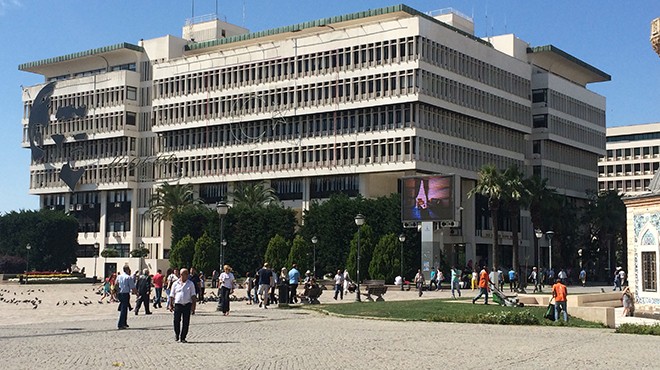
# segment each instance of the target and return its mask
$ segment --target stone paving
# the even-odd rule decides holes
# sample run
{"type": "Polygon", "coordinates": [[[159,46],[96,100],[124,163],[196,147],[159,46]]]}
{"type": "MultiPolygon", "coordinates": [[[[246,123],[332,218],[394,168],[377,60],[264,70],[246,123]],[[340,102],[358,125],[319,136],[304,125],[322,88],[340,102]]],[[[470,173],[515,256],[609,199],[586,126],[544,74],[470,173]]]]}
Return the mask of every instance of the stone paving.
{"type": "MultiPolygon", "coordinates": [[[[546,327],[527,327],[442,323],[400,322],[339,318],[301,309],[263,309],[233,301],[231,315],[227,317],[215,312],[215,304],[200,305],[197,314],[193,316],[187,344],[175,343],[171,326],[172,316],[164,309],[155,310],[152,316],[129,314],[130,330],[116,331],[117,312],[115,304],[96,304],[97,296],[90,293],[91,287],[73,286],[32,286],[0,285],[1,298],[27,296],[27,290],[44,289],[30,293],[30,297],[41,294],[42,303],[34,310],[31,303],[0,303],[3,314],[0,320],[0,352],[2,369],[89,369],[174,367],[244,369],[432,369],[452,367],[470,369],[550,367],[579,368],[658,368],[660,337],[616,334],[611,330],[546,327]],[[85,296],[94,303],[86,305],[85,296]]],[[[385,298],[413,299],[415,292],[391,292],[385,298]]],[[[446,292],[426,292],[422,299],[437,298],[446,292]]],[[[321,302],[333,301],[326,291],[321,302]]]]}

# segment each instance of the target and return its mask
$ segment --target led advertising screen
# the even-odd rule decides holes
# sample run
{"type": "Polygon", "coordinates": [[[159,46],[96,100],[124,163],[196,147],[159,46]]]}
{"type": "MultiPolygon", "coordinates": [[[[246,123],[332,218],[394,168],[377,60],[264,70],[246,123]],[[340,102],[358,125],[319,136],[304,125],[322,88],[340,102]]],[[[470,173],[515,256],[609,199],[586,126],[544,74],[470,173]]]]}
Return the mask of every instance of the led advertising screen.
{"type": "Polygon", "coordinates": [[[402,178],[402,222],[425,221],[432,221],[453,220],[455,216],[454,203],[454,176],[423,176],[402,178]]]}

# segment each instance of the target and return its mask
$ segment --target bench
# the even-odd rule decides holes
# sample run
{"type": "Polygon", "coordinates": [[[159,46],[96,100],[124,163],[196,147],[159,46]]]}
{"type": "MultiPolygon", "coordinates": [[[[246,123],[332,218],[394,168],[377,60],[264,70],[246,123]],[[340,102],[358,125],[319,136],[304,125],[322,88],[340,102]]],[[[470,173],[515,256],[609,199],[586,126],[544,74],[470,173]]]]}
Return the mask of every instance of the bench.
{"type": "Polygon", "coordinates": [[[385,284],[384,280],[367,280],[363,282],[366,292],[361,294],[366,295],[366,300],[373,302],[372,295],[377,297],[375,301],[384,301],[382,296],[386,293],[388,288],[385,284]]]}

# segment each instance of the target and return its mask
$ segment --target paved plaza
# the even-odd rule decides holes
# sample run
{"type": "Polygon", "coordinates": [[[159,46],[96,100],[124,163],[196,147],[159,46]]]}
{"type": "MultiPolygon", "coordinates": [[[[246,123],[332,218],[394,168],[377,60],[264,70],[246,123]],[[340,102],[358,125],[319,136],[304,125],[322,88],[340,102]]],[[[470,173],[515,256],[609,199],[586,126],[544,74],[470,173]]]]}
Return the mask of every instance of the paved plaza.
{"type": "MultiPolygon", "coordinates": [[[[117,304],[99,304],[90,286],[73,285],[35,286],[0,285],[2,298],[31,299],[36,295],[42,302],[35,310],[32,303],[0,303],[3,314],[0,320],[0,353],[3,369],[95,369],[126,368],[145,369],[163,367],[246,369],[419,369],[457,368],[475,369],[551,367],[560,368],[612,368],[623,369],[658,368],[660,337],[616,334],[613,330],[412,322],[340,318],[302,309],[263,309],[233,301],[231,315],[227,317],[215,312],[215,304],[202,304],[192,318],[188,344],[175,343],[171,326],[172,315],[164,309],[155,310],[152,316],[129,314],[129,330],[117,331],[117,304]]],[[[392,299],[415,299],[415,292],[390,291],[385,297],[392,299]]],[[[439,298],[447,292],[427,292],[422,299],[439,298]]],[[[322,302],[333,301],[327,291],[321,298],[322,302]]]]}

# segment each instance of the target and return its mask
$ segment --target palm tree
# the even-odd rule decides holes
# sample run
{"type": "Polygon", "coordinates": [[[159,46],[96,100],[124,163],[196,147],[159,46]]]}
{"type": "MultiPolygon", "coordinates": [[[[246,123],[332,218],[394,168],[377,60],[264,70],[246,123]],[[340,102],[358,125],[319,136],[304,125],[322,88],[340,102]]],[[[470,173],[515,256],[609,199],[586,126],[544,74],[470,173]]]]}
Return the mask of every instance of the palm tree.
{"type": "Polygon", "coordinates": [[[519,170],[517,166],[512,165],[503,172],[503,184],[504,186],[503,197],[509,211],[512,233],[512,266],[514,271],[518,271],[519,263],[518,250],[519,252],[519,240],[518,236],[521,205],[529,196],[530,193],[523,182],[523,175],[519,170]]]}
{"type": "Polygon", "coordinates": [[[491,165],[485,165],[478,172],[479,178],[475,187],[468,192],[468,197],[478,194],[488,198],[488,206],[491,214],[492,226],[493,259],[492,264],[493,270],[495,270],[497,261],[498,253],[498,213],[503,195],[503,176],[497,168],[491,165]]]}
{"type": "MultiPolygon", "coordinates": [[[[531,177],[524,180],[525,187],[529,193],[528,197],[525,201],[530,213],[532,224],[535,230],[547,231],[551,223],[548,217],[543,218],[547,213],[548,208],[552,207],[557,200],[557,195],[554,189],[549,189],[547,186],[548,178],[541,178],[538,174],[531,177]]],[[[538,240],[534,238],[535,251],[538,255],[538,240]]]]}
{"type": "Polygon", "coordinates": [[[243,207],[251,209],[265,207],[271,204],[278,203],[279,200],[274,190],[263,181],[258,182],[238,183],[233,193],[234,206],[239,207],[243,207]]]}
{"type": "Polygon", "coordinates": [[[202,204],[201,200],[195,198],[193,190],[192,184],[188,184],[182,185],[178,184],[172,185],[168,183],[163,183],[161,187],[157,188],[149,201],[150,206],[148,212],[155,220],[171,221],[176,214],[188,208],[197,207],[202,204]]]}

